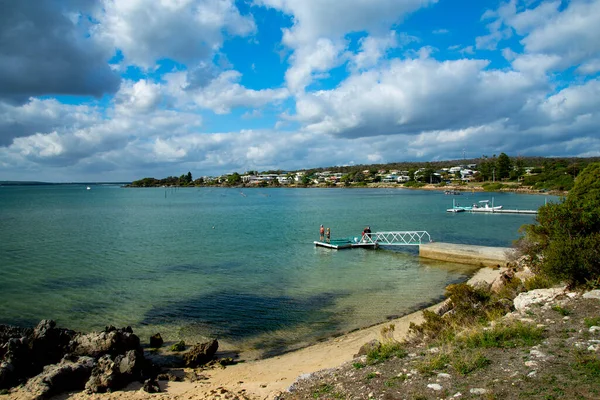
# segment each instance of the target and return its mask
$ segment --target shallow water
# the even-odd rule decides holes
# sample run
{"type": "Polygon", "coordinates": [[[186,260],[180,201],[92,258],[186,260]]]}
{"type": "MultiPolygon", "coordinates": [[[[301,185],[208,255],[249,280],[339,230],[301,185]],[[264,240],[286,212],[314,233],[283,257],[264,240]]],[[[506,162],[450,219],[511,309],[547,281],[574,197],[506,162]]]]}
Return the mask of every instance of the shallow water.
{"type": "Polygon", "coordinates": [[[383,321],[388,317],[404,314],[440,298],[447,284],[464,280],[474,272],[474,267],[421,260],[416,256],[416,248],[334,251],[314,247],[320,223],[332,229],[332,238],[358,236],[367,224],[374,232],[393,230],[427,230],[435,241],[509,247],[521,225],[534,222],[534,215],[456,214],[446,213],[454,198],[464,205],[494,196],[495,204],[510,208],[535,208],[555,198],[507,193],[473,193],[450,197],[439,192],[392,189],[266,189],[178,188],[127,189],[116,186],[64,186],[0,187],[0,323],[32,325],[44,318],[56,319],[59,325],[78,330],[98,329],[110,324],[118,326],[131,325],[143,340],[158,330],[170,340],[215,336],[232,348],[242,350],[254,349],[263,355],[278,353],[332,335],[383,321]]]}

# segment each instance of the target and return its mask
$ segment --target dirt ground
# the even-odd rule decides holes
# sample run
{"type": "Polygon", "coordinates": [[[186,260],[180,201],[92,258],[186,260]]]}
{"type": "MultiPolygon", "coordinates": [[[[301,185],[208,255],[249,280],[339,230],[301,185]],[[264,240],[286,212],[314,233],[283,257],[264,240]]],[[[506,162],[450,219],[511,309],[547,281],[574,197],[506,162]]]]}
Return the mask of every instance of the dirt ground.
{"type": "Polygon", "coordinates": [[[600,322],[600,300],[563,297],[554,303],[534,307],[524,315],[509,314],[504,320],[517,320],[543,329],[543,338],[537,345],[479,349],[466,353],[465,357],[480,357],[482,361],[478,369],[465,375],[452,366],[442,363],[433,371],[424,370],[423,366],[428,365],[444,349],[430,348],[426,345],[406,348],[407,356],[403,358],[396,358],[383,363],[365,366],[365,357],[345,364],[341,367],[319,372],[297,382],[288,393],[283,394],[280,399],[470,399],[600,399],[600,330],[588,325],[600,322]]]}

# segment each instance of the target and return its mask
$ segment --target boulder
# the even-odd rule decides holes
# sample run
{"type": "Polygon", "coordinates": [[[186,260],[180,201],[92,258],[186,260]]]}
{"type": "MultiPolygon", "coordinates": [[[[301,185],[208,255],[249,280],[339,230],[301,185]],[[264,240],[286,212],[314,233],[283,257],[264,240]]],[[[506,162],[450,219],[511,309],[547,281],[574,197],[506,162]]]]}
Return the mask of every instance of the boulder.
{"type": "Polygon", "coordinates": [[[513,300],[515,311],[523,312],[530,308],[532,305],[539,304],[545,305],[550,303],[560,295],[564,294],[566,288],[553,288],[549,289],[537,289],[522,293],[521,293],[513,300]]]}
{"type": "Polygon", "coordinates": [[[366,355],[372,351],[376,351],[380,349],[382,345],[378,340],[374,339],[362,345],[359,350],[357,354],[354,355],[354,357],[358,357],[366,355]]]}
{"type": "Polygon", "coordinates": [[[501,273],[492,283],[490,290],[495,293],[498,293],[504,287],[509,283],[512,281],[515,276],[515,272],[511,269],[507,269],[507,270],[501,273]]]}
{"type": "Polygon", "coordinates": [[[68,346],[70,342],[76,334],[73,330],[57,328],[54,320],[42,320],[34,329],[28,342],[31,352],[32,361],[40,371],[45,365],[58,363],[69,350],[68,346]]]}
{"type": "Polygon", "coordinates": [[[12,338],[3,346],[4,354],[2,362],[0,364],[0,389],[4,389],[12,387],[23,381],[28,377],[34,375],[40,371],[33,364],[27,338],[12,338]]]}
{"type": "Polygon", "coordinates": [[[27,394],[28,398],[35,399],[45,399],[65,391],[82,390],[86,382],[89,378],[95,363],[94,359],[90,357],[80,357],[72,359],[68,358],[63,358],[59,363],[46,366],[41,373],[30,379],[26,383],[23,388],[23,392],[27,394]]]}
{"type": "Polygon", "coordinates": [[[582,297],[586,299],[596,299],[600,300],[600,290],[592,290],[585,293],[584,293],[582,297]]]}
{"type": "Polygon", "coordinates": [[[211,341],[195,345],[186,353],[184,355],[184,359],[186,366],[190,367],[194,367],[205,364],[211,360],[214,356],[218,348],[218,342],[215,338],[211,341]]]}
{"type": "Polygon", "coordinates": [[[101,357],[92,371],[89,379],[85,385],[85,388],[88,393],[103,393],[122,388],[131,382],[137,380],[141,380],[142,372],[145,362],[143,355],[134,350],[129,350],[126,354],[118,356],[114,358],[110,354],[106,354],[101,357]]]}
{"type": "Polygon", "coordinates": [[[150,347],[153,348],[158,348],[162,346],[164,342],[160,334],[161,333],[156,333],[156,334],[151,336],[150,339],[150,347]]]}
{"type": "Polygon", "coordinates": [[[442,316],[452,309],[454,306],[451,298],[448,298],[437,307],[434,311],[437,315],[442,316]]]}
{"type": "Polygon", "coordinates": [[[524,266],[522,270],[515,273],[515,276],[523,282],[527,281],[529,279],[533,278],[535,275],[528,266],[524,266]]]}
{"type": "Polygon", "coordinates": [[[143,390],[148,393],[158,393],[161,391],[158,383],[156,379],[148,379],[144,382],[143,386],[143,390]]]}
{"type": "Polygon", "coordinates": [[[104,331],[85,334],[80,334],[74,337],[70,344],[70,349],[72,354],[82,356],[88,356],[98,358],[104,355],[109,354],[115,356],[119,354],[123,354],[130,350],[135,350],[143,354],[139,337],[135,335],[130,327],[119,329],[112,327],[107,327],[104,331]]]}

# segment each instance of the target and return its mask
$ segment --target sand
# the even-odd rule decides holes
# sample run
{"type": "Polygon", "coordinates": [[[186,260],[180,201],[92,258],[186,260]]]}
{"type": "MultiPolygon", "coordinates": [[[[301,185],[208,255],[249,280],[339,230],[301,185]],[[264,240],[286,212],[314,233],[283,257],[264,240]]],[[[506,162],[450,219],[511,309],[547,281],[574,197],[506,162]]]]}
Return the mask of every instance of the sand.
{"type": "MultiPolygon", "coordinates": [[[[278,393],[286,390],[298,377],[324,369],[333,368],[352,360],[362,345],[374,339],[379,339],[381,328],[391,324],[395,325],[394,336],[398,341],[406,337],[411,322],[420,323],[423,314],[419,311],[369,328],[353,332],[295,351],[276,357],[242,363],[224,368],[214,369],[200,372],[209,379],[193,382],[160,382],[162,393],[149,394],[141,390],[139,384],[131,385],[123,391],[113,393],[94,395],[76,394],[61,396],[61,399],[185,399],[192,400],[218,398],[230,398],[234,394],[242,393],[247,397],[253,399],[273,399],[278,393]]],[[[481,268],[470,280],[469,284],[478,281],[492,282],[504,269],[481,268]]],[[[434,304],[430,309],[439,306],[434,304]]]]}

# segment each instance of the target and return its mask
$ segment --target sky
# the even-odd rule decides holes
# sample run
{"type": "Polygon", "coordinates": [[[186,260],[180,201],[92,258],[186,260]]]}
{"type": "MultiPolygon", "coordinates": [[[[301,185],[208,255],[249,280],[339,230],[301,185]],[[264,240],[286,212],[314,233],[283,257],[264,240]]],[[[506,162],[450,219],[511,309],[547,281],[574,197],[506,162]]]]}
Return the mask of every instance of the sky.
{"type": "Polygon", "coordinates": [[[529,0],[22,0],[0,2],[0,180],[75,181],[129,181],[146,177],[160,178],[192,172],[194,177],[258,170],[294,170],[319,167],[410,161],[435,161],[498,155],[503,152],[510,156],[587,157],[600,155],[600,0],[541,1],[529,0]]]}

